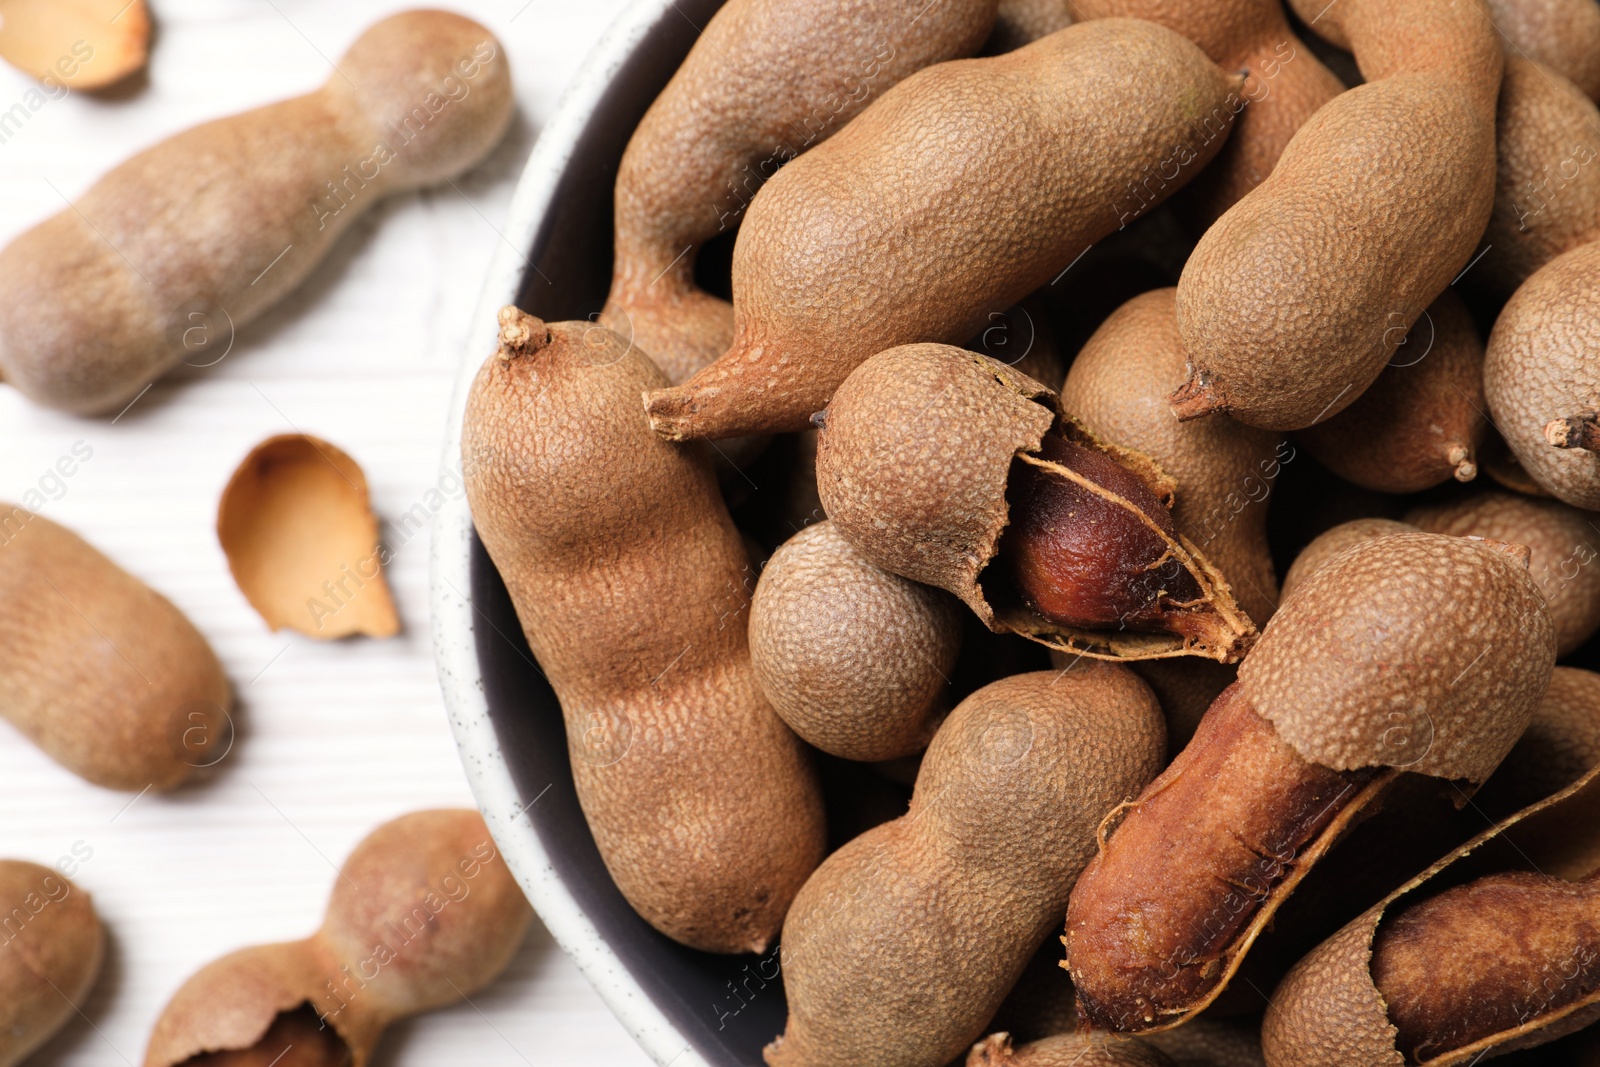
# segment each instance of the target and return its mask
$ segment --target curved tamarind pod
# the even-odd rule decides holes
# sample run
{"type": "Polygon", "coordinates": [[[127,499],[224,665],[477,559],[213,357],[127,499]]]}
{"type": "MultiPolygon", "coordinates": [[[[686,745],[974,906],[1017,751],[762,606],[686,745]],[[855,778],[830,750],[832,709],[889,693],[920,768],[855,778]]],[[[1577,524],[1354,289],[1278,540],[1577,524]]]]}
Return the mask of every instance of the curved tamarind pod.
{"type": "Polygon", "coordinates": [[[1486,5],[1501,33],[1507,57],[1521,57],[1546,65],[1574,84],[1591,99],[1600,99],[1600,11],[1587,0],[1486,0],[1486,5]]]}
{"type": "Polygon", "coordinates": [[[731,0],[707,23],[687,57],[636,128],[621,161],[616,182],[613,275],[601,321],[650,355],[675,385],[724,353],[733,337],[733,306],[699,288],[694,277],[696,255],[705,241],[736,229],[751,199],[779,167],[837,132],[882,92],[923,67],[977,52],[995,19],[996,0],[950,0],[919,9],[894,0],[731,0]]]}
{"type": "Polygon", "coordinates": [[[844,130],[782,169],[753,201],[734,250],[735,337],[727,353],[680,385],[650,393],[645,404],[655,431],[673,440],[801,429],[855,367],[879,351],[910,342],[961,343],[983,327],[990,312],[1002,311],[1057,277],[1094,242],[1142,215],[1190,179],[1220,148],[1232,123],[1229,100],[1241,80],[1218,67],[1187,39],[1149,22],[1115,19],[1068,27],[1012,53],[927,67],[885,93],[844,130]],[[1137,124],[1104,121],[1113,114],[1138,114],[1137,124]]]}
{"type": "Polygon", "coordinates": [[[1184,420],[1222,411],[1248,424],[1276,430],[1304,429],[1347,407],[1374,381],[1419,315],[1469,262],[1491,213],[1495,181],[1495,113],[1503,63],[1497,33],[1476,0],[1343,0],[1335,5],[1296,0],[1293,7],[1323,37],[1354,52],[1368,82],[1331,100],[1297,131],[1269,176],[1202,236],[1178,283],[1178,323],[1192,374],[1170,397],[1175,413],[1184,420]]]}
{"type": "Polygon", "coordinates": [[[104,955],[105,934],[88,893],[51,868],[20,860],[0,860],[0,966],[0,1067],[17,1067],[79,1013],[75,1009],[89,994],[98,978],[104,955]]]}

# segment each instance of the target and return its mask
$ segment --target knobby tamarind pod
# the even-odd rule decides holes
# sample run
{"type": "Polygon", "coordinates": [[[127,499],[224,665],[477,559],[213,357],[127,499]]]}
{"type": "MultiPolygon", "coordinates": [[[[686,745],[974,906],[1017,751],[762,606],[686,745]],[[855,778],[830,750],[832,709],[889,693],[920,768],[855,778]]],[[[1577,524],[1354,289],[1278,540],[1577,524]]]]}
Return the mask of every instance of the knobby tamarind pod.
{"type": "Polygon", "coordinates": [[[73,1005],[82,1004],[98,977],[104,953],[104,933],[89,895],[55,870],[20,860],[0,860],[0,914],[6,918],[0,948],[0,1067],[16,1067],[78,1014],[73,1005]]]}
{"type": "Polygon", "coordinates": [[[726,437],[801,428],[856,366],[879,351],[908,342],[962,343],[987,320],[1058,276],[1094,242],[1136,219],[1188,181],[1221,147],[1231,126],[1230,98],[1241,83],[1177,33],[1139,20],[1104,20],[1064,29],[1005,56],[947,62],[918,72],[880,97],[843,131],[782,169],[754,199],[734,250],[735,337],[727,353],[683,384],[651,394],[645,403],[656,431],[671,438],[726,437]]]}
{"type": "Polygon", "coordinates": [[[354,42],[324,87],[312,93],[195,127],[141,152],[105,175],[69,208],[18,236],[0,254],[0,376],[38,403],[82,414],[114,411],[187,356],[188,332],[196,328],[223,331],[246,324],[304,280],[353,221],[383,195],[442,182],[480,161],[501,138],[514,109],[508,61],[494,36],[471,20],[441,11],[408,11],[380,21],[354,42]]]}
{"type": "Polygon", "coordinates": [[[974,53],[984,41],[995,15],[996,0],[950,0],[922,9],[891,0],[731,0],[708,22],[682,65],[636,128],[622,159],[616,183],[613,276],[602,322],[649,353],[675,385],[725,352],[733,336],[733,306],[699,288],[694,279],[695,256],[705,241],[736,229],[753,196],[780,166],[831,136],[892,85],[925,66],[974,53]]]}
{"type": "Polygon", "coordinates": [[[966,1063],[967,1067],[1174,1067],[1171,1060],[1154,1047],[1140,1040],[1095,1034],[1069,1033],[1054,1035],[1014,1048],[1010,1034],[995,1033],[971,1048],[966,1063]]]}
{"type": "Polygon", "coordinates": [[[1545,64],[1573,83],[1591,99],[1600,99],[1600,14],[1595,5],[1584,0],[1486,0],[1486,5],[1500,31],[1507,58],[1519,57],[1545,64]]]}
{"type": "Polygon", "coordinates": [[[1236,661],[1255,632],[1212,565],[1171,526],[1171,483],[1145,455],[1103,443],[1074,419],[1059,414],[1057,395],[996,361],[947,345],[907,345],[877,355],[851,374],[819,417],[818,488],[827,513],[839,530],[864,556],[887,571],[955,593],[993,630],[1015,632],[1051,647],[1095,657],[1136,659],[1191,654],[1236,661]]]}
{"type": "Polygon", "coordinates": [[[143,1067],[242,1067],[270,1062],[290,1044],[298,1058],[277,1060],[314,1067],[365,1067],[384,1029],[401,1018],[459,1002],[494,981],[516,952],[533,913],[476,810],[433,810],[407,814],[378,827],[359,844],[339,870],[321,929],[306,940],[242,948],[205,966],[179,988],[154,1024],[143,1067]]]}
{"type": "Polygon", "coordinates": [[[476,528],[510,593],[529,645],[562,704],[578,797],[606,867],[631,905],[658,930],[692,947],[719,952],[760,951],[776,934],[792,898],[823,855],[824,829],[818,784],[801,743],[774,713],[758,685],[747,644],[747,610],[755,581],[744,546],[718,491],[703,449],[667,443],[652,433],[637,406],[640,393],[665,381],[650,359],[604,328],[583,321],[550,325],[509,307],[501,311],[500,350],[486,361],[469,395],[463,434],[463,471],[476,528]]]}
{"type": "Polygon", "coordinates": [[[1484,348],[1464,302],[1448,289],[1435,300],[1376,379],[1356,400],[1333,417],[1299,432],[1295,438],[1317,460],[1340,477],[1364,488],[1387,493],[1413,493],[1450,480],[1468,482],[1478,476],[1477,456],[1490,435],[1482,384],[1484,348]]]}
{"type": "Polygon", "coordinates": [[[1549,680],[1554,660],[1554,626],[1515,546],[1424,533],[1403,533],[1360,542],[1318,568],[1282,606],[1240,669],[1240,682],[1217,699],[1189,746],[1135,802],[1076,884],[1067,913],[1067,953],[1082,1019],[1094,1027],[1131,1031],[1167,1028],[1182,1022],[1215,999],[1272,915],[1344,829],[1402,771],[1477,784],[1486,779],[1523,731],[1549,680]]]}
{"type": "Polygon", "coordinates": [[[1498,37],[1478,0],[1343,0],[1335,6],[1295,0],[1294,8],[1323,38],[1353,51],[1368,82],[1336,97],[1307,121],[1288,143],[1271,175],[1224,214],[1201,238],[1178,283],[1178,322],[1192,374],[1171,397],[1174,411],[1184,420],[1220,411],[1256,427],[1300,430],[1336,413],[1356,399],[1377,377],[1416,319],[1470,261],[1491,212],[1495,179],[1495,112],[1503,62],[1498,37]]]}
{"type": "Polygon", "coordinates": [[[1280,0],[1248,0],[1244,2],[1174,3],[1169,0],[1068,0],[1076,21],[1110,17],[1143,18],[1162,24],[1193,41],[1224,69],[1243,71],[1247,76],[1238,98],[1235,128],[1227,144],[1185,195],[1203,230],[1270,174],[1293,134],[1318,110],[1346,87],[1291,30],[1280,0]]]}
{"type": "Polygon", "coordinates": [[[1145,686],[1121,665],[1090,662],[1064,674],[1048,670],[1003,678],[968,697],[947,717],[924,758],[909,813],[856,838],[823,862],[801,892],[783,925],[782,960],[789,1015],[785,1033],[765,1050],[770,1067],[889,1067],[947,1063],[975,1041],[1059,916],[1073,880],[1095,849],[1095,829],[1109,810],[1147,782],[1160,765],[1165,743],[1158,708],[1145,686]]]}

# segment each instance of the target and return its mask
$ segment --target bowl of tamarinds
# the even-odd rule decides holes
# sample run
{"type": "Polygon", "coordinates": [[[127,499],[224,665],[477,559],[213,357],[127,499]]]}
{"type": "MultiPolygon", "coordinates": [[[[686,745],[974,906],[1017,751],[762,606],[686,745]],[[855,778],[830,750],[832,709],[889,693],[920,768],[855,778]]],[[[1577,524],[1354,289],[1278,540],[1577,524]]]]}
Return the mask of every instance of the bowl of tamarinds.
{"type": "Polygon", "coordinates": [[[1600,10],[1591,0],[1232,0],[1195,5],[1132,0],[638,0],[596,48],[530,157],[457,382],[433,546],[433,636],[462,760],[501,852],[544,921],[649,1054],[662,1064],[870,1067],[1325,1067],[1600,1062],[1600,820],[1600,641],[1600,173],[1586,144],[1600,128],[1600,10]]]}

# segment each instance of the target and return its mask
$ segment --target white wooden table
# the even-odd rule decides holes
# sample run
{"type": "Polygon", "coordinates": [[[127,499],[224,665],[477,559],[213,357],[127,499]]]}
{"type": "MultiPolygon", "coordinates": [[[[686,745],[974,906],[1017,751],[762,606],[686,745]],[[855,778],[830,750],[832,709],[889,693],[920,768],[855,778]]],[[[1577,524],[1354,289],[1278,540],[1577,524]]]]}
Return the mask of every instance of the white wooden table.
{"type": "MultiPolygon", "coordinates": [[[[111,937],[105,973],[76,1021],[29,1063],[126,1067],[141,1063],[148,1030],[171,992],[199,966],[236,946],[302,937],[317,927],[337,862],[377,823],[416,807],[472,805],[441,704],[427,634],[427,531],[407,537],[393,525],[434,487],[449,389],[478,290],[523,160],[571,74],[626,0],[466,0],[451,5],[483,22],[502,39],[513,61],[520,111],[509,138],[480,170],[444,190],[396,197],[371,212],[288,302],[241,331],[221,364],[164,379],[114,424],[47,413],[0,386],[0,499],[15,502],[45,479],[45,515],[74,529],[178,604],[211,640],[237,690],[239,738],[215,781],[168,796],[131,796],[94,788],[58,767],[0,721],[0,855],[50,864],[76,846],[93,850],[76,881],[92,895],[111,937]],[[395,562],[387,570],[405,625],[398,639],[327,644],[267,629],[234,586],[213,532],[217,496],[236,463],[260,438],[297,429],[337,442],[364,466],[395,562]],[[46,473],[81,440],[93,453],[71,478],[53,482],[46,473]]],[[[147,87],[120,101],[73,94],[50,101],[0,146],[0,242],[56,211],[129,153],[197,122],[312,89],[362,27],[405,4],[374,0],[149,0],[158,26],[147,87]]],[[[648,1062],[544,930],[537,925],[506,976],[471,1002],[395,1027],[380,1049],[378,1065],[641,1064],[648,1062]]],[[[33,82],[0,65],[0,112],[23,99],[33,82]]]]}

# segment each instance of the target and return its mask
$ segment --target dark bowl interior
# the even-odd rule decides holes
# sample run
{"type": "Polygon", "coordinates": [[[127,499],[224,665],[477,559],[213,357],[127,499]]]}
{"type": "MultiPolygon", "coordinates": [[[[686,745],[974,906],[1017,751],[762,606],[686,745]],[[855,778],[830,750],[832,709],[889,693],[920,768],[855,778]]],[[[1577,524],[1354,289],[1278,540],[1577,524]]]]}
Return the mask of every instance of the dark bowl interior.
{"type": "MultiPolygon", "coordinates": [[[[607,943],[661,1012],[708,1063],[719,1065],[760,1065],[762,1047],[782,1030],[787,1011],[774,956],[717,956],[689,950],[656,932],[630,908],[608,875],[578,804],[570,767],[562,715],[556,696],[535,665],[500,577],[474,534],[471,570],[471,598],[488,625],[476,628],[476,644],[490,717],[523,805],[530,804],[532,824],[555,869],[607,943]]],[[[612,191],[620,158],[637,123],[675,71],[722,0],[676,0],[619,69],[582,136],[531,250],[518,301],[522,309],[551,321],[583,319],[602,308],[611,276],[612,191]]],[[[725,289],[725,257],[712,248],[703,259],[710,289],[725,289]]]]}

